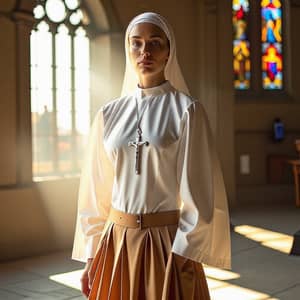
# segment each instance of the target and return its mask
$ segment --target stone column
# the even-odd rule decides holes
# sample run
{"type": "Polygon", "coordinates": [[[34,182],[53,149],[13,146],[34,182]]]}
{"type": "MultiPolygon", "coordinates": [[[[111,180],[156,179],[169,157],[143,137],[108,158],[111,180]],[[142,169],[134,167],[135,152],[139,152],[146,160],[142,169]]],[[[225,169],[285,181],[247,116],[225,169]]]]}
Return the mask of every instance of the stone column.
{"type": "Polygon", "coordinates": [[[216,141],[217,148],[221,163],[228,197],[231,205],[235,204],[236,195],[234,157],[234,101],[233,78],[232,55],[232,19],[231,1],[213,0],[203,0],[197,2],[198,20],[198,42],[197,46],[198,52],[198,97],[203,104],[207,112],[216,141]]]}
{"type": "Polygon", "coordinates": [[[15,87],[16,93],[16,142],[17,146],[16,157],[16,167],[17,185],[26,185],[32,183],[32,145],[31,122],[31,111],[30,88],[30,34],[34,24],[35,20],[32,14],[33,6],[30,11],[18,10],[12,12],[12,20],[14,21],[16,29],[16,47],[15,51],[16,59],[16,83],[15,87]]]}

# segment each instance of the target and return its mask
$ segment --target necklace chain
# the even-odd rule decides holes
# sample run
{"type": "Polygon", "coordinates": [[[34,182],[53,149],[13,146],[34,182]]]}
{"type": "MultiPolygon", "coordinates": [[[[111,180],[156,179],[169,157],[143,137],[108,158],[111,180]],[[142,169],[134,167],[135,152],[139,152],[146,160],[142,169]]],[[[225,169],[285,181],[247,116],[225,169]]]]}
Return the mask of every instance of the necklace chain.
{"type": "MultiPolygon", "coordinates": [[[[136,111],[137,119],[136,128],[137,132],[141,134],[142,132],[141,127],[140,129],[140,124],[141,120],[139,115],[138,106],[138,102],[137,98],[135,98],[136,104],[136,111]]],[[[145,105],[143,110],[141,114],[141,116],[142,116],[147,106],[148,105],[145,105]]]]}

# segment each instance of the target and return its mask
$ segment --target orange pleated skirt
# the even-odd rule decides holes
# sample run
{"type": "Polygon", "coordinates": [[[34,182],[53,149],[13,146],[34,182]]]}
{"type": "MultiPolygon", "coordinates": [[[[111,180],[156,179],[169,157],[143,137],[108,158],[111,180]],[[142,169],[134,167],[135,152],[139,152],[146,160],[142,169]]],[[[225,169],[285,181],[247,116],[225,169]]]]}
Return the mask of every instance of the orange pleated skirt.
{"type": "Polygon", "coordinates": [[[123,224],[121,225],[109,219],[108,219],[91,266],[90,272],[94,277],[88,300],[210,300],[208,287],[202,264],[175,254],[171,251],[172,245],[178,225],[174,224],[161,226],[153,226],[145,228],[131,228],[123,224]]]}

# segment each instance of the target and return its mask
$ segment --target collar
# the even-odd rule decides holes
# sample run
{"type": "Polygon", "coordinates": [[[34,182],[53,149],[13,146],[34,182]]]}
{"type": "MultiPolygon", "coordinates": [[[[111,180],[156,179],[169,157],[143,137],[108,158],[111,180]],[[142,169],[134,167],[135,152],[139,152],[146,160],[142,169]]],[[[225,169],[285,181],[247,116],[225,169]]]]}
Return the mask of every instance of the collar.
{"type": "Polygon", "coordinates": [[[138,86],[136,90],[136,96],[139,98],[137,99],[141,99],[147,96],[157,96],[168,92],[173,90],[174,89],[173,87],[167,79],[166,81],[161,84],[160,85],[148,88],[142,88],[138,86]]]}

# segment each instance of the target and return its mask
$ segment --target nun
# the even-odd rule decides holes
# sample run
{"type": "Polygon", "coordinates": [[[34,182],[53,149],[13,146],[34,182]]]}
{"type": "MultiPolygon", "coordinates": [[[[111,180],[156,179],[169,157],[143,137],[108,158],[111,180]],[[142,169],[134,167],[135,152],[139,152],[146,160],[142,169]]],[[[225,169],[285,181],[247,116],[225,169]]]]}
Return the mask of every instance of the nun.
{"type": "Polygon", "coordinates": [[[129,23],[125,35],[126,66],[121,96],[101,106],[93,119],[81,173],[78,197],[77,217],[72,255],[72,259],[86,263],[81,279],[81,292],[90,300],[171,300],[209,300],[210,296],[203,264],[219,268],[231,269],[231,249],[228,205],[222,172],[210,124],[203,105],[191,96],[181,72],[176,55],[176,45],[173,31],[167,20],[157,13],[147,12],[137,16],[129,23]]]}

